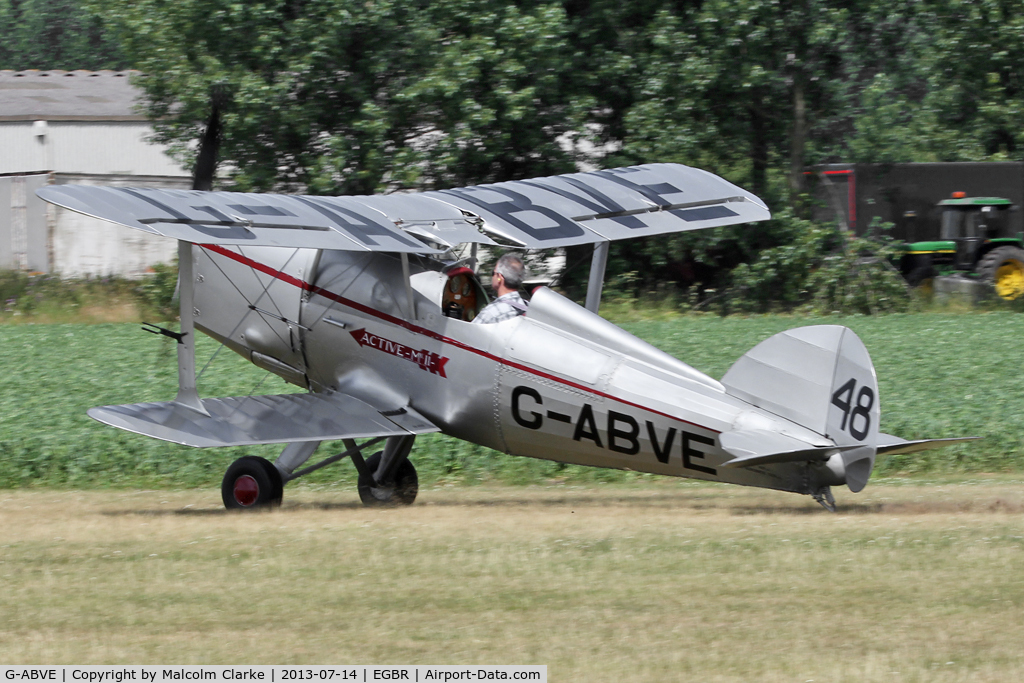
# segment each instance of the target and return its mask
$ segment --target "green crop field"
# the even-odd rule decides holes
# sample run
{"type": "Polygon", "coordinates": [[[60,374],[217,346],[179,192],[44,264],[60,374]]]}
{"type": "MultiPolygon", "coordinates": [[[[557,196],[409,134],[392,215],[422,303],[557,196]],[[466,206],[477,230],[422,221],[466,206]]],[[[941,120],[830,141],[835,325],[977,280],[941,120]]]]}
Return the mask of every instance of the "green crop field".
{"type": "MultiPolygon", "coordinates": [[[[848,325],[862,337],[874,358],[880,385],[883,430],[907,438],[979,435],[983,441],[920,454],[893,457],[881,464],[881,473],[928,471],[1018,471],[1024,468],[1024,421],[1018,417],[1024,398],[1024,377],[1017,366],[1024,337],[1024,316],[1010,312],[946,314],[926,313],[872,317],[813,319],[789,316],[737,317],[693,316],[624,325],[632,332],[716,378],[721,376],[736,358],[769,335],[794,326],[823,323],[848,325]]],[[[177,369],[173,341],[142,332],[137,324],[88,324],[0,325],[0,486],[217,486],[226,465],[244,452],[274,458],[278,447],[201,450],[164,443],[102,426],[84,414],[90,406],[173,398],[177,369]]],[[[534,482],[553,478],[582,481],[627,480],[643,476],[513,458],[440,436],[421,437],[412,455],[424,482],[534,482]]],[[[224,350],[215,357],[199,383],[206,396],[283,392],[295,389],[224,350]]],[[[311,481],[351,483],[353,468],[345,464],[317,473],[311,481]]],[[[216,344],[201,336],[197,357],[201,366],[216,350],[216,344]]]]}

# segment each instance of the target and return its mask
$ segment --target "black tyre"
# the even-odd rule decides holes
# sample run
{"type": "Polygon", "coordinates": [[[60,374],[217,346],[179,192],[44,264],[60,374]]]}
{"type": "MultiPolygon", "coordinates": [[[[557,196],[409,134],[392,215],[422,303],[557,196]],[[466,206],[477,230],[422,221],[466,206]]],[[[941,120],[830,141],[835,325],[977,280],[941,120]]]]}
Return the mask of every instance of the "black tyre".
{"type": "Polygon", "coordinates": [[[906,277],[907,283],[912,287],[916,287],[928,281],[932,280],[935,276],[935,270],[930,266],[921,266],[912,270],[906,277]]]}
{"type": "Polygon", "coordinates": [[[1005,300],[1015,300],[1024,295],[1024,250],[1013,246],[1002,246],[991,250],[982,257],[977,266],[977,272],[980,279],[993,285],[997,296],[1005,300]]]}
{"type": "Polygon", "coordinates": [[[396,472],[393,486],[379,486],[374,482],[372,474],[376,472],[381,462],[381,451],[370,456],[366,461],[367,468],[371,476],[360,476],[358,482],[358,490],[361,501],[365,506],[376,507],[410,505],[414,502],[418,492],[418,478],[415,468],[408,459],[404,460],[396,472]]]}
{"type": "Polygon", "coordinates": [[[226,509],[254,509],[274,507],[280,505],[283,497],[283,482],[279,472],[275,466],[264,458],[255,456],[245,456],[233,462],[227,470],[222,482],[222,499],[226,509]]]}
{"type": "Polygon", "coordinates": [[[920,266],[911,271],[906,277],[906,281],[909,286],[916,289],[919,296],[926,299],[931,299],[934,292],[934,279],[936,275],[934,268],[930,266],[920,266]]]}

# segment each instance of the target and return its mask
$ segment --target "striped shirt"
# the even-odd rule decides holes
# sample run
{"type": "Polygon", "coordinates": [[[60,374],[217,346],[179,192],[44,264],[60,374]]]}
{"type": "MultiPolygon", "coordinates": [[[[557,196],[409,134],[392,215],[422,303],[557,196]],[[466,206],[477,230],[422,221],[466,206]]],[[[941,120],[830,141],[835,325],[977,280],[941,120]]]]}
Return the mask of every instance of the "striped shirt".
{"type": "Polygon", "coordinates": [[[474,323],[488,324],[500,322],[514,318],[525,313],[526,309],[526,303],[518,292],[512,292],[498,298],[486,306],[474,319],[474,323]]]}

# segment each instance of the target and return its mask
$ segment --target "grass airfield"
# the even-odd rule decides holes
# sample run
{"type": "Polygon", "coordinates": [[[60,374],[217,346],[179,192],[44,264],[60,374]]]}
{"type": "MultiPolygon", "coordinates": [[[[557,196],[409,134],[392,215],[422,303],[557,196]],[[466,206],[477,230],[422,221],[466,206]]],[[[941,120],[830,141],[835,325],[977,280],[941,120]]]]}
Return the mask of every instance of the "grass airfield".
{"type": "MultiPolygon", "coordinates": [[[[889,457],[862,494],[836,490],[840,513],[830,515],[806,496],[573,467],[494,454],[441,438],[419,440],[412,456],[424,484],[416,506],[398,510],[366,510],[358,503],[350,464],[323,470],[287,490],[284,509],[264,515],[223,512],[217,488],[226,465],[243,452],[274,458],[280,448],[190,450],[103,427],[84,416],[90,405],[171,398],[176,376],[172,341],[140,333],[137,325],[0,325],[0,640],[0,662],[28,664],[337,664],[547,664],[551,681],[1024,681],[1024,423],[1017,418],[1024,393],[1024,375],[1011,369],[1024,331],[1024,316],[1008,312],[810,319],[771,315],[746,319],[703,316],[631,323],[629,330],[718,378],[738,356],[771,334],[806,323],[848,324],[866,341],[878,368],[884,431],[908,438],[977,435],[983,440],[932,452],[889,457]]],[[[205,396],[289,390],[229,353],[220,355],[202,380],[205,396]]],[[[201,337],[202,359],[215,355],[215,344],[201,337]]]]}
{"type": "Polygon", "coordinates": [[[0,661],[5,663],[354,664],[547,664],[550,681],[1004,681],[1024,679],[1024,482],[1019,475],[874,480],[860,495],[837,490],[840,512],[831,515],[805,496],[688,481],[665,480],[607,485],[425,487],[414,507],[388,510],[364,510],[351,487],[300,486],[287,490],[284,508],[272,513],[225,513],[215,490],[0,490],[0,661]]]}

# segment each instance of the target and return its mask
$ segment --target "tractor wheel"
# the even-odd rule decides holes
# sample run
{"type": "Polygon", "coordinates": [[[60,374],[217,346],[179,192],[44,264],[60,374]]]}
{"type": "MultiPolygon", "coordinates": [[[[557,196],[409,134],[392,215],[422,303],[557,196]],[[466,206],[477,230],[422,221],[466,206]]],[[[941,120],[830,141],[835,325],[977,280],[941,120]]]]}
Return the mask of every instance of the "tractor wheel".
{"type": "Polygon", "coordinates": [[[922,299],[929,300],[933,297],[934,291],[934,279],[936,275],[934,268],[930,266],[919,266],[910,272],[906,277],[907,284],[912,288],[914,288],[922,299]]]}
{"type": "Polygon", "coordinates": [[[360,476],[357,487],[360,498],[364,505],[370,507],[382,507],[387,506],[410,505],[414,502],[418,492],[418,478],[415,468],[408,459],[404,460],[395,474],[395,480],[392,486],[378,486],[372,476],[380,465],[382,453],[378,452],[370,456],[366,461],[367,469],[371,476],[360,476]]]}
{"type": "Polygon", "coordinates": [[[993,249],[982,257],[977,266],[977,273],[982,280],[993,284],[996,294],[1004,300],[1015,300],[1024,295],[1024,250],[1011,246],[1004,246],[993,249]]]}
{"type": "Polygon", "coordinates": [[[229,467],[222,481],[222,499],[226,509],[256,509],[280,506],[283,495],[283,484],[280,473],[273,464],[263,458],[255,456],[245,456],[233,462],[229,467]]]}

